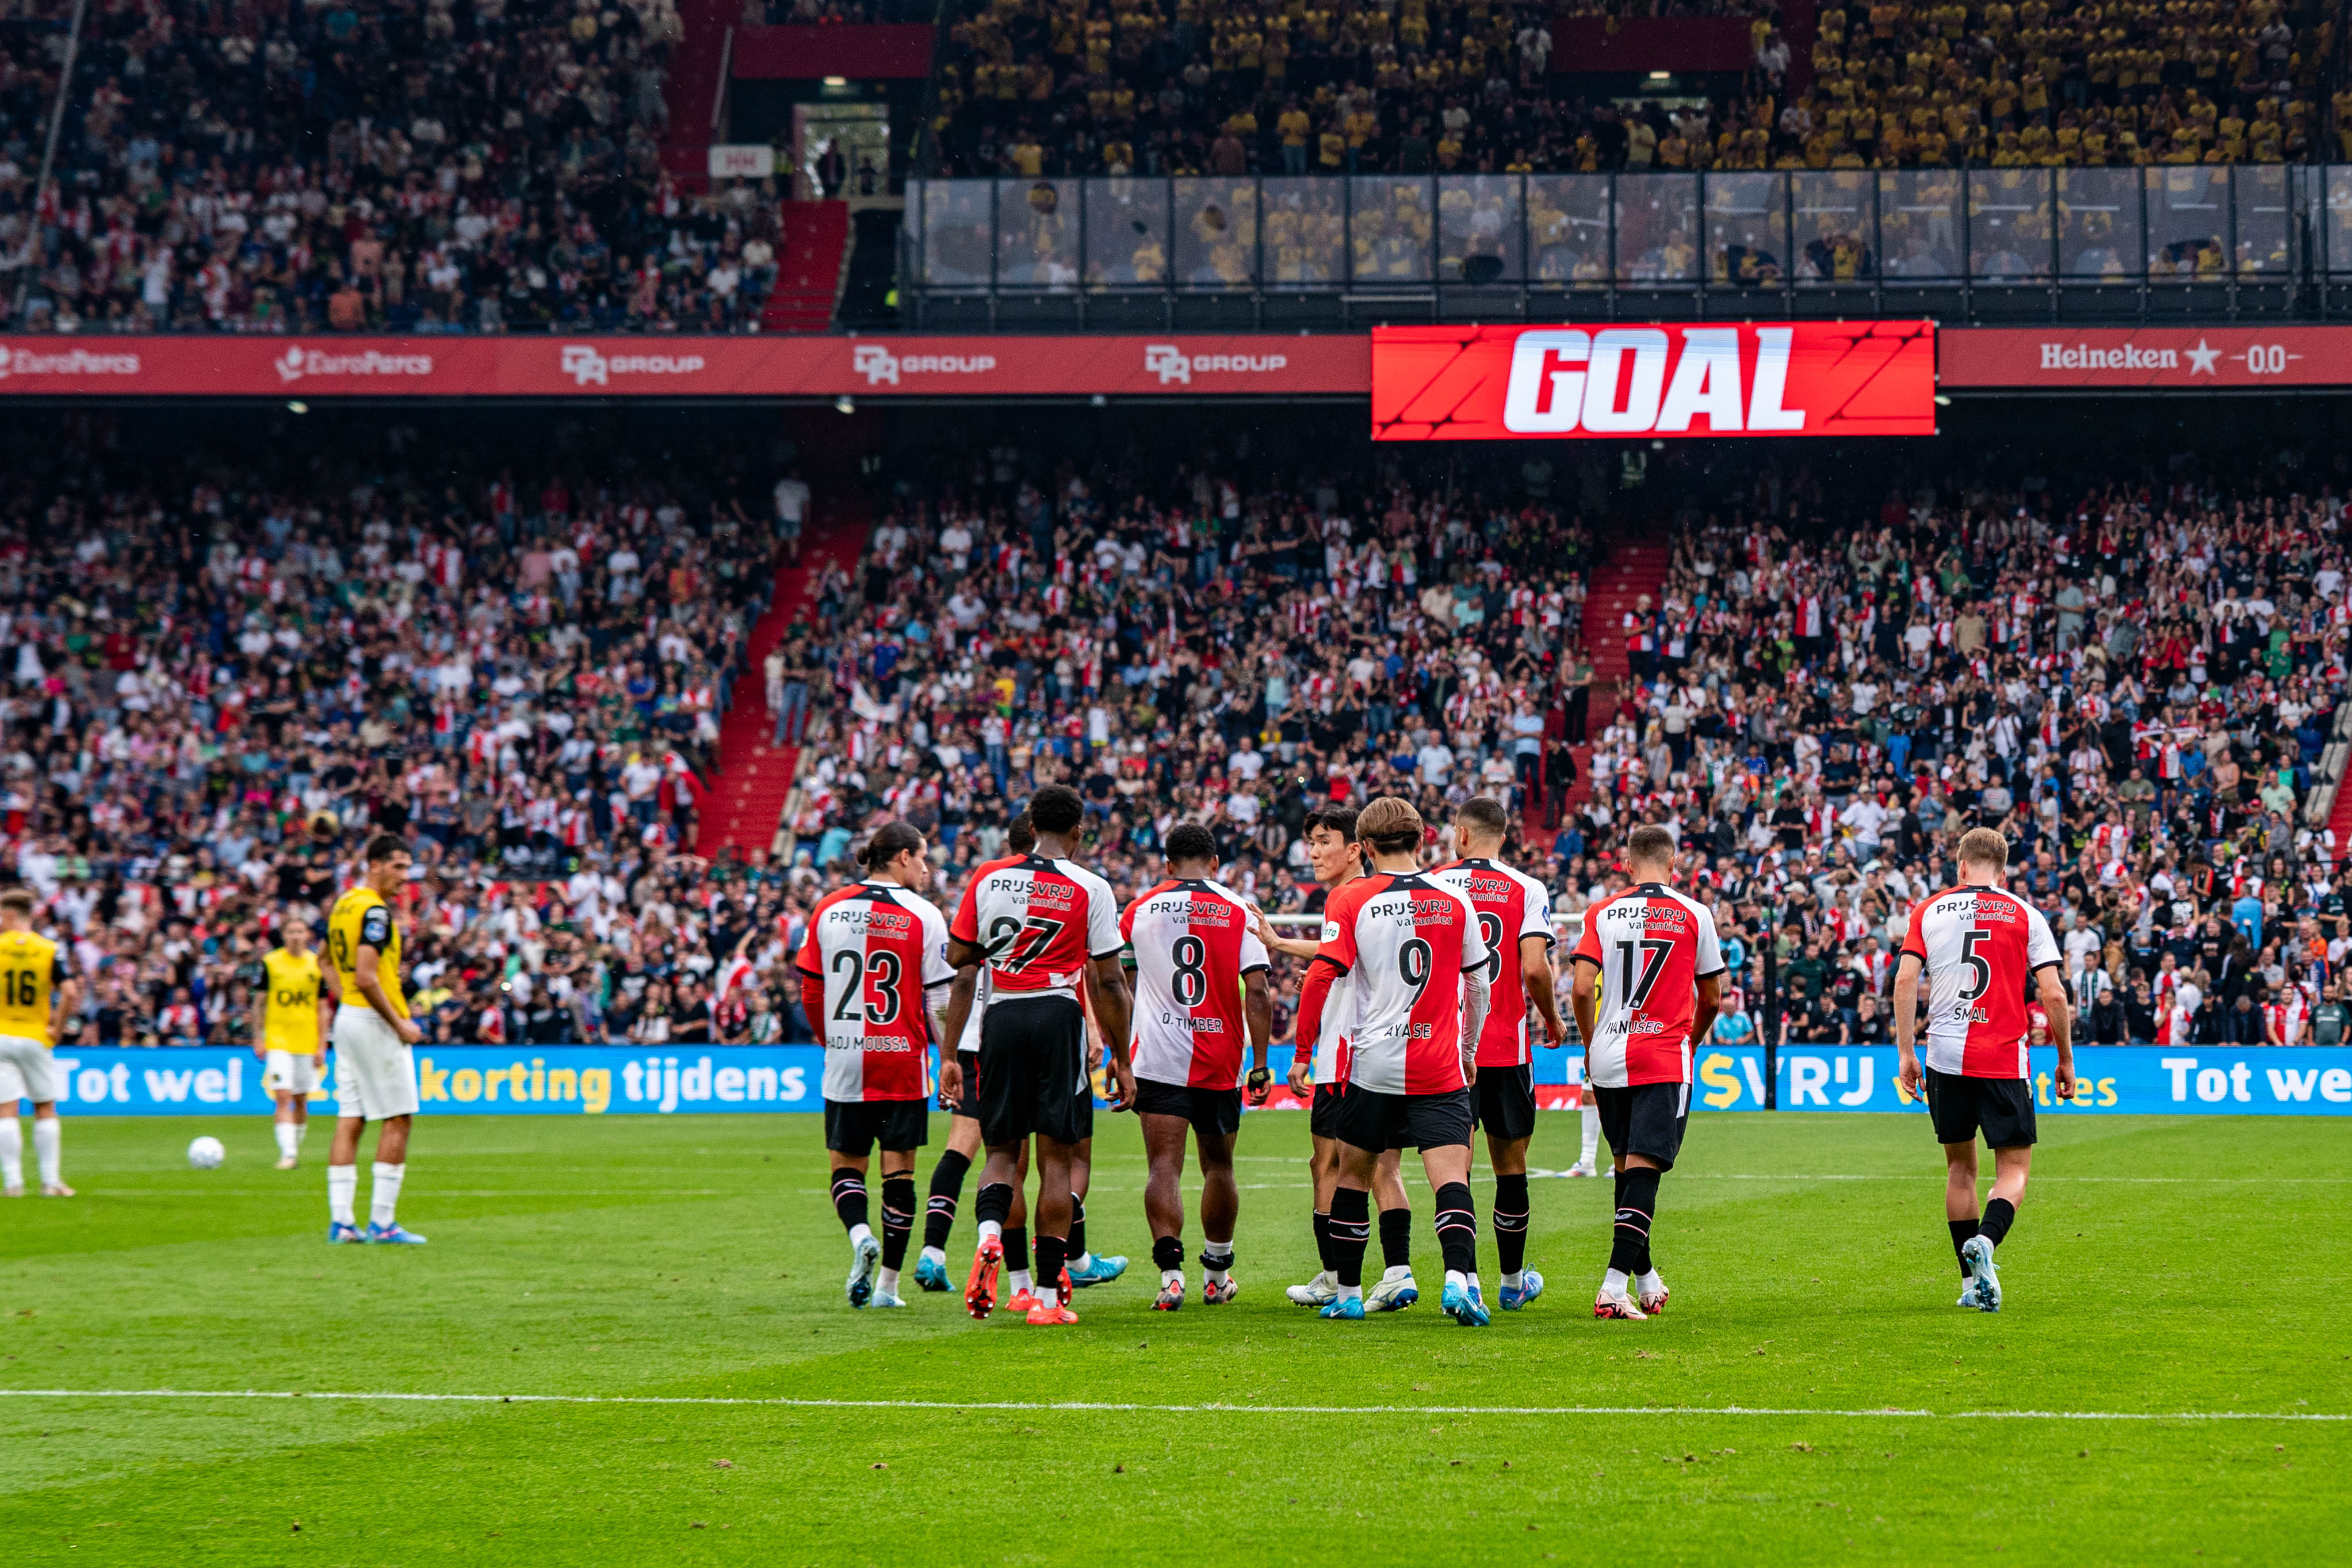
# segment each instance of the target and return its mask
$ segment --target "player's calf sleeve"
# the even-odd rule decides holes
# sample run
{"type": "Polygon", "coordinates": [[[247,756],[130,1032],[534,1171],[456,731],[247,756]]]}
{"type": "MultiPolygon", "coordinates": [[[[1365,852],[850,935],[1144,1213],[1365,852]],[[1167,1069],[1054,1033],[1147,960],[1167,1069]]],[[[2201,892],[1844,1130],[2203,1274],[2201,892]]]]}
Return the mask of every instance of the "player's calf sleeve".
{"type": "Polygon", "coordinates": [[[1072,1217],[1066,1240],[1067,1257],[1080,1259],[1087,1256],[1085,1205],[1077,1194],[1072,1193],[1072,1217]]]}
{"type": "Polygon", "coordinates": [[[1338,1281],[1343,1288],[1360,1289],[1364,1254],[1370,1240],[1370,1225],[1369,1193],[1342,1187],[1334,1192],[1328,1224],[1329,1244],[1338,1281]]]}
{"type": "Polygon", "coordinates": [[[976,1203],[976,1217],[983,1227],[993,1226],[1002,1230],[1010,1214],[1013,1197],[1013,1187],[1009,1184],[984,1184],[979,1189],[976,1203]]]}
{"type": "Polygon", "coordinates": [[[1029,1272],[1031,1266],[1029,1231],[1025,1226],[1006,1226],[1003,1232],[1003,1244],[1006,1268],[1016,1274],[1029,1272]]]}
{"type": "Polygon", "coordinates": [[[882,1190],[883,1268],[893,1270],[901,1268],[912,1228],[917,1194],[912,1173],[885,1176],[882,1190]]]}
{"type": "Polygon", "coordinates": [[[1523,1265],[1529,1213],[1528,1176],[1523,1173],[1496,1175],[1492,1223],[1496,1234],[1499,1267],[1506,1275],[1519,1273],[1523,1265]]]}
{"type": "Polygon", "coordinates": [[[1036,1258],[1036,1285],[1041,1294],[1057,1290],[1066,1260],[1067,1246],[1066,1238],[1040,1234],[1034,1240],[1036,1258]]]}
{"type": "Polygon", "coordinates": [[[1164,1275],[1171,1270],[1181,1270],[1184,1260],[1184,1245],[1180,1236],[1156,1237],[1153,1244],[1153,1263],[1164,1275]]]}
{"type": "Polygon", "coordinates": [[[963,1184],[971,1163],[968,1156],[950,1149],[940,1155],[929,1184],[924,1242],[925,1248],[943,1250],[952,1228],[963,1184]]]}
{"type": "Polygon", "coordinates": [[[866,1187],[862,1173],[846,1167],[836,1167],[833,1173],[831,1191],[834,1206],[845,1230],[852,1231],[868,1223],[868,1203],[866,1187]]]}
{"type": "Polygon", "coordinates": [[[1637,1167],[1622,1173],[1610,1268],[1632,1277],[1650,1272],[1649,1240],[1661,1172],[1653,1167],[1637,1167]]]}
{"type": "Polygon", "coordinates": [[[1983,1215],[1978,1227],[1979,1233],[1997,1248],[2001,1244],[2014,1222],[2015,1211],[2013,1204],[2005,1199],[1994,1198],[1986,1204],[1983,1215]]]}
{"type": "Polygon", "coordinates": [[[1964,1279],[1970,1276],[1964,1251],[1966,1244],[1979,1233],[1979,1222],[1975,1219],[1947,1220],[1956,1257],[1959,1261],[1960,1273],[1964,1279]]]}
{"type": "Polygon", "coordinates": [[[1473,1194],[1467,1184],[1456,1182],[1440,1185],[1434,1195],[1434,1220],[1444,1267],[1449,1273],[1471,1274],[1476,1272],[1477,1228],[1473,1194]]]}
{"type": "Polygon", "coordinates": [[[15,1188],[23,1185],[22,1151],[23,1136],[19,1120],[11,1105],[0,1118],[0,1185],[15,1188]]]}
{"type": "Polygon", "coordinates": [[[1408,1208],[1382,1210],[1378,1217],[1384,1268],[1411,1267],[1412,1211],[1408,1208]]]}
{"type": "Polygon", "coordinates": [[[1331,1271],[1335,1267],[1330,1242],[1328,1211],[1315,1211],[1312,1216],[1314,1232],[1319,1261],[1323,1271],[1331,1271]]]}

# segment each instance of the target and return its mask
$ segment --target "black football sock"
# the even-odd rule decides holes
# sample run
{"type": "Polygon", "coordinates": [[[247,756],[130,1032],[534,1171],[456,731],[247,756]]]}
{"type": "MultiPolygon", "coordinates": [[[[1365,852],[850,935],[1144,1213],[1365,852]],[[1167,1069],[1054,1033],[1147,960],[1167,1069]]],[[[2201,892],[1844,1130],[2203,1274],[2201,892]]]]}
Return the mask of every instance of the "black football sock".
{"type": "Polygon", "coordinates": [[[885,1176],[882,1188],[883,1250],[882,1268],[894,1271],[901,1268],[912,1228],[917,1194],[912,1173],[885,1176]]]}
{"type": "Polygon", "coordinates": [[[969,1157],[951,1149],[942,1153],[930,1181],[923,1245],[926,1248],[944,1250],[957,1215],[961,1194],[971,1163],[969,1157]]]}
{"type": "Polygon", "coordinates": [[[1966,1243],[1979,1233],[1979,1221],[1972,1218],[1962,1220],[1947,1220],[1956,1256],[1958,1259],[1961,1276],[1965,1279],[1971,1277],[1964,1251],[1966,1243]]]}
{"type": "Polygon", "coordinates": [[[854,1169],[840,1167],[833,1171],[832,1194],[834,1205],[845,1229],[854,1231],[857,1226],[867,1224],[868,1213],[867,1193],[863,1175],[854,1169]]]}
{"type": "Polygon", "coordinates": [[[1026,1271],[1031,1268],[1029,1234],[1026,1227],[1006,1226],[1002,1233],[1006,1268],[1016,1273],[1026,1271]]]}
{"type": "Polygon", "coordinates": [[[1492,1223],[1496,1234],[1499,1267],[1506,1277],[1521,1271],[1524,1263],[1529,1205],[1528,1177],[1523,1173],[1496,1175],[1492,1223]]]}
{"type": "Polygon", "coordinates": [[[1626,1171],[1621,1175],[1619,1205],[1616,1210],[1611,1268],[1633,1278],[1648,1271],[1649,1237],[1661,1173],[1654,1167],[1639,1167],[1626,1171]]]}
{"type": "Polygon", "coordinates": [[[1314,1232],[1318,1258],[1322,1270],[1328,1272],[1335,1268],[1329,1236],[1329,1215],[1328,1211],[1315,1211],[1312,1216],[1314,1232]]]}
{"type": "Polygon", "coordinates": [[[1003,1229],[1009,1215],[1013,1197],[1013,1187],[1009,1184],[983,1184],[977,1194],[976,1209],[977,1219],[983,1225],[993,1223],[1003,1229]]]}
{"type": "Polygon", "coordinates": [[[1036,1261],[1036,1288],[1041,1291],[1050,1289],[1058,1291],[1066,1260],[1066,1238],[1040,1234],[1035,1239],[1036,1261]]]}
{"type": "Polygon", "coordinates": [[[1181,1268],[1184,1258],[1184,1247],[1181,1237],[1161,1237],[1155,1238],[1153,1245],[1153,1260],[1156,1268],[1163,1271],[1181,1268]]]}
{"type": "Polygon", "coordinates": [[[1440,1242],[1444,1266],[1447,1271],[1468,1275],[1476,1272],[1477,1226],[1473,1195],[1467,1184],[1448,1182],[1434,1194],[1434,1224],[1440,1242]]]}
{"type": "Polygon", "coordinates": [[[1379,1225],[1384,1268],[1411,1268],[1412,1210],[1401,1207],[1380,1211],[1379,1225]]]}
{"type": "Polygon", "coordinates": [[[1074,1258],[1085,1258],[1087,1253],[1086,1236],[1086,1212],[1083,1201],[1075,1192],[1072,1195],[1073,1215],[1067,1238],[1067,1257],[1074,1258]]]}
{"type": "Polygon", "coordinates": [[[2010,1201],[1995,1197],[1986,1204],[1982,1218],[1979,1225],[1979,1233],[1997,1248],[2001,1243],[2015,1221],[2015,1207],[2010,1201]]]}
{"type": "Polygon", "coordinates": [[[1363,1258],[1370,1237],[1369,1194],[1342,1187],[1334,1192],[1328,1227],[1334,1267],[1340,1287],[1361,1289],[1363,1258]]]}

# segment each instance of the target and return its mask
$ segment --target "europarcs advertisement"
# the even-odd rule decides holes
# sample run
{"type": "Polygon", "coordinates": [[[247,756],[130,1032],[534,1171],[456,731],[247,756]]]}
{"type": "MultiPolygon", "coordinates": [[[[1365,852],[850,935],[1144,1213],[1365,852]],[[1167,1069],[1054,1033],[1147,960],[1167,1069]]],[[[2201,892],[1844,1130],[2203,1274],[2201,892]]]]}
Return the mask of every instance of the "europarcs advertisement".
{"type": "MultiPolygon", "coordinates": [[[[801,1046],[645,1049],[618,1047],[418,1047],[415,1053],[423,1115],[531,1115],[691,1114],[821,1110],[824,1047],[801,1046]]],[[[2055,1051],[2032,1053],[2036,1100],[2044,1113],[2074,1115],[2135,1113],[2352,1115],[2352,1047],[2086,1047],[2076,1049],[2077,1095],[2063,1102],[2054,1093],[2055,1051]]],[[[60,1048],[55,1053],[65,1089],[58,1109],[68,1115],[265,1115],[271,1108],[259,1058],[240,1048],[60,1048]]],[[[1769,1058],[1760,1047],[1699,1047],[1694,1057],[1694,1111],[1759,1111],[1770,1097],[1780,1111],[1924,1113],[1924,1106],[1901,1093],[1894,1047],[1790,1045],[1769,1058]]],[[[1538,1104],[1564,1110],[1578,1104],[1579,1053],[1538,1048],[1534,1057],[1538,1104]]],[[[331,1103],[323,1089],[312,1103],[331,1103]]]]}

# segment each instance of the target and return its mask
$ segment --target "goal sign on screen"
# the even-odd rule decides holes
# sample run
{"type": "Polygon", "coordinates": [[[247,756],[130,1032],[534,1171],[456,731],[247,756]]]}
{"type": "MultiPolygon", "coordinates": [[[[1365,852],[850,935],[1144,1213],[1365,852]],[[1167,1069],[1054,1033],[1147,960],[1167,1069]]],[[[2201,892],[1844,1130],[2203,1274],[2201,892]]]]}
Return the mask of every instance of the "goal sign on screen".
{"type": "Polygon", "coordinates": [[[1933,435],[1936,429],[1936,342],[1931,321],[1833,323],[1376,328],[1372,346],[1372,425],[1376,440],[1420,440],[1933,435]]]}

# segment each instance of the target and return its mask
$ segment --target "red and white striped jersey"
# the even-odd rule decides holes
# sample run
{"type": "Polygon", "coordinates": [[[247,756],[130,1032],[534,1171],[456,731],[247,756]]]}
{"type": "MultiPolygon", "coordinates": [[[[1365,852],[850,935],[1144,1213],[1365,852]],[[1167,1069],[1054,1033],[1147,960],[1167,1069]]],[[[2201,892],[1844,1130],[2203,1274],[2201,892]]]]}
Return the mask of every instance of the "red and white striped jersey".
{"type": "Polygon", "coordinates": [[[1473,908],[1458,892],[1421,874],[1378,873],[1351,880],[1333,893],[1326,908],[1323,937],[1315,962],[1328,963],[1351,981],[1352,1028],[1338,1066],[1341,1084],[1388,1093],[1431,1094],[1464,1089],[1466,1084],[1460,1058],[1461,984],[1464,973],[1481,970],[1488,957],[1473,908]]]}
{"type": "Polygon", "coordinates": [[[813,911],[796,963],[803,974],[824,984],[823,1017],[811,1019],[825,1044],[823,1097],[835,1101],[920,1100],[930,1095],[929,992],[943,991],[954,977],[946,957],[947,926],[935,905],[894,883],[866,881],[825,895],[813,911]]]}
{"type": "Polygon", "coordinates": [[[1526,874],[1488,858],[1457,860],[1431,873],[1433,878],[1462,894],[1475,909],[1481,939],[1488,951],[1486,973],[1490,987],[1490,1009],[1483,1026],[1475,1060],[1479,1067],[1516,1067],[1531,1060],[1528,1012],[1519,946],[1524,937],[1541,936],[1548,947],[1555,942],[1548,889],[1526,874]]]}
{"type": "Polygon", "coordinates": [[[1249,909],[1237,896],[1213,880],[1165,880],[1132,902],[1122,914],[1118,927],[1134,952],[1136,981],[1132,1067],[1137,1078],[1168,1084],[1229,1089],[1238,1085],[1246,1041],[1243,975],[1269,968],[1268,953],[1252,928],[1249,909]]]}
{"type": "Polygon", "coordinates": [[[1586,910],[1584,932],[1572,957],[1599,966],[1602,980],[1589,1052],[1588,1081],[1612,1089],[1654,1083],[1690,1083],[1697,981],[1722,973],[1726,968],[1713,916],[1705,905],[1661,884],[1644,882],[1586,910]]]}
{"type": "Polygon", "coordinates": [[[2027,991],[2035,973],[2044,966],[2063,966],[2061,950],[2042,913],[2004,889],[1988,886],[1961,886],[1937,894],[1914,906],[1902,952],[1921,961],[1929,983],[1928,1013],[1922,1054],[1927,1067],[1948,1075],[2019,1080],[2029,1077],[2027,991]]]}
{"type": "Polygon", "coordinates": [[[987,955],[988,1005],[1034,996],[1059,994],[1076,1000],[1089,959],[1115,957],[1120,945],[1117,904],[1107,880],[1072,862],[1028,855],[1005,858],[982,865],[970,877],[950,931],[956,939],[982,948],[987,955]]]}

